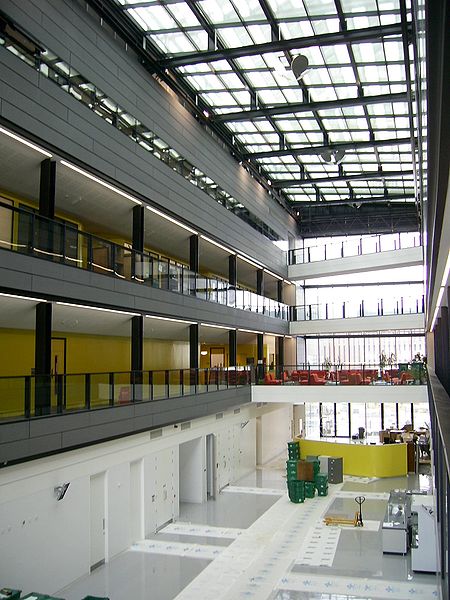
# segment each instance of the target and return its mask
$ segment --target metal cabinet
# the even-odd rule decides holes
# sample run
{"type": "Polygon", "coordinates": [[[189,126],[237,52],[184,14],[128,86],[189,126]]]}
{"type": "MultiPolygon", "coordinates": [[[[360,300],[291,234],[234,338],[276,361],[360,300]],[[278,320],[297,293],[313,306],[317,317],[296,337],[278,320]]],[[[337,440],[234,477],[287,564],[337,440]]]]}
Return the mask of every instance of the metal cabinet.
{"type": "Polygon", "coordinates": [[[320,472],[328,474],[328,479],[329,483],[334,484],[343,483],[343,457],[333,457],[323,455],[319,456],[320,468],[320,472]]]}

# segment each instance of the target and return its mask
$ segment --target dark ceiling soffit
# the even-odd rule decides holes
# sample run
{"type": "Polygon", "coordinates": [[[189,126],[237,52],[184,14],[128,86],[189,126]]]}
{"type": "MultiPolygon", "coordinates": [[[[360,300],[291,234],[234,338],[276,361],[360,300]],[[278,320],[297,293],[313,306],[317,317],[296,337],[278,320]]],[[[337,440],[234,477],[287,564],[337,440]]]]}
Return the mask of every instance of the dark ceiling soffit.
{"type": "Polygon", "coordinates": [[[355,234],[387,233],[409,231],[417,231],[419,226],[416,203],[412,202],[387,205],[361,206],[359,210],[350,205],[331,208],[324,213],[313,206],[304,211],[298,219],[298,232],[304,237],[355,234]]]}
{"type": "Polygon", "coordinates": [[[362,29],[323,34],[315,36],[301,37],[284,40],[279,40],[248,46],[219,50],[189,53],[169,59],[160,60],[158,65],[162,68],[172,68],[219,60],[236,58],[274,52],[312,47],[335,45],[343,43],[355,43],[374,40],[389,36],[402,34],[402,23],[396,23],[383,26],[376,26],[362,29]]]}
{"type": "Polygon", "coordinates": [[[292,113],[310,112],[320,110],[325,110],[363,105],[376,104],[392,102],[406,102],[408,98],[407,92],[402,93],[390,94],[352,98],[348,98],[334,101],[327,101],[308,103],[289,103],[267,108],[263,108],[245,111],[240,111],[215,116],[211,119],[217,122],[232,122],[250,120],[267,117],[292,113]]]}
{"type": "Polygon", "coordinates": [[[343,181],[360,180],[372,180],[392,178],[398,178],[400,179],[406,176],[414,175],[414,171],[410,170],[406,171],[385,171],[379,172],[377,171],[360,173],[349,175],[336,176],[303,180],[298,179],[280,180],[271,182],[274,188],[289,188],[294,187],[309,186],[321,183],[330,183],[343,181]]]}
{"type": "Polygon", "coordinates": [[[410,137],[404,138],[380,140],[374,140],[355,142],[347,142],[335,143],[327,145],[317,146],[311,146],[300,148],[295,148],[275,150],[262,152],[247,153],[242,156],[246,159],[251,158],[256,159],[287,156],[317,155],[327,150],[335,150],[342,149],[346,150],[370,148],[375,148],[394,145],[411,145],[410,137]]]}
{"type": "Polygon", "coordinates": [[[292,207],[296,210],[308,209],[310,207],[327,209],[327,207],[334,206],[350,205],[355,208],[359,208],[358,205],[365,204],[373,204],[390,203],[391,201],[414,200],[415,198],[414,194],[391,194],[391,195],[360,198],[351,198],[340,200],[336,200],[321,202],[314,201],[312,202],[293,202],[292,207]]]}

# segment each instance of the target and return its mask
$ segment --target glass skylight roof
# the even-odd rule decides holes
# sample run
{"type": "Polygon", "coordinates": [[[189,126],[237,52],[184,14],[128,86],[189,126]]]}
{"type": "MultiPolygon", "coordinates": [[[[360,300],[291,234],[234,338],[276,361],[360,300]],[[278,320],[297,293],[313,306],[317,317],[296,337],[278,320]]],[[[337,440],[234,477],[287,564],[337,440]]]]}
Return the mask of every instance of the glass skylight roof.
{"type": "Polygon", "coordinates": [[[414,185],[412,171],[415,158],[412,149],[415,133],[411,128],[410,111],[414,111],[414,75],[410,56],[405,59],[402,35],[411,22],[402,24],[399,0],[214,0],[109,0],[121,6],[122,10],[141,27],[145,36],[167,68],[190,87],[207,108],[211,121],[218,117],[232,135],[240,155],[253,161],[264,176],[292,202],[365,198],[396,195],[395,201],[411,201],[414,185]],[[290,66],[294,57],[300,54],[308,59],[309,67],[298,82],[290,66]],[[343,153],[337,166],[326,150],[343,153]],[[354,33],[367,28],[377,28],[356,40],[354,33]],[[412,82],[409,90],[405,65],[411,70],[412,82]],[[297,49],[292,41],[289,48],[280,44],[299,39],[297,49]],[[230,49],[235,49],[232,58],[225,53],[230,49]],[[301,40],[313,36],[308,45],[301,40]],[[209,53],[202,62],[202,52],[209,53]],[[170,59],[180,59],[172,65],[170,59]]]}

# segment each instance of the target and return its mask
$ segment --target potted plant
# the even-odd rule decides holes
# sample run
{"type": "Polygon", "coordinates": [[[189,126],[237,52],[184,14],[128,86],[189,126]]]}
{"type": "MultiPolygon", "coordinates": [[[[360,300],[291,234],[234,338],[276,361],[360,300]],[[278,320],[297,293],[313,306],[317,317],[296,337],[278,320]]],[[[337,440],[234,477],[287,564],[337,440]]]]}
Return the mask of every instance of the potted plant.
{"type": "Polygon", "coordinates": [[[418,352],[414,357],[411,363],[411,374],[414,378],[414,383],[417,384],[426,383],[425,357],[418,352]]]}

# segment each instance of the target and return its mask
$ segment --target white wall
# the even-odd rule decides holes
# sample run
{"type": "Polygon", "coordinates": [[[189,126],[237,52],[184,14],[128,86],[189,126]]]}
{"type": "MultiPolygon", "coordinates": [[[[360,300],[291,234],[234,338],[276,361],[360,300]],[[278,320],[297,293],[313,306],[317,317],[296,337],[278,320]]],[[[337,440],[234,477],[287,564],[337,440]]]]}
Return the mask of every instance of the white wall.
{"type": "Polygon", "coordinates": [[[423,251],[422,247],[416,247],[414,248],[409,248],[355,256],[325,260],[302,264],[292,265],[288,266],[288,278],[293,281],[312,278],[327,277],[332,275],[358,273],[373,270],[390,269],[394,267],[403,267],[423,264],[423,251]]]}
{"type": "Polygon", "coordinates": [[[72,581],[89,572],[90,563],[89,524],[89,507],[90,493],[88,476],[72,480],[63,500],[57,501],[53,492],[53,487],[64,482],[64,478],[57,477],[55,472],[54,477],[43,477],[41,483],[42,489],[37,489],[0,505],[0,584],[28,592],[35,590],[51,591],[60,589],[72,581]]]}
{"type": "Polygon", "coordinates": [[[401,315],[393,315],[362,317],[339,319],[325,319],[294,321],[289,323],[289,331],[291,335],[295,335],[344,333],[378,331],[407,330],[416,329],[423,330],[424,326],[424,314],[403,314],[401,315]]]}
{"type": "Polygon", "coordinates": [[[163,428],[161,438],[151,439],[148,432],[5,468],[0,470],[0,584],[22,589],[25,594],[35,590],[53,594],[89,572],[90,562],[90,477],[100,472],[106,473],[106,560],[127,549],[133,540],[132,531],[136,531],[131,522],[131,510],[141,505],[144,517],[143,530],[147,536],[165,523],[179,516],[179,444],[204,438],[207,433],[214,433],[217,441],[221,488],[255,468],[256,414],[264,414],[267,407],[243,406],[239,414],[229,410],[220,421],[213,416],[192,421],[190,430],[171,427],[163,428]],[[130,484],[130,464],[142,461],[142,487],[139,501],[134,496],[130,484]],[[57,502],[52,488],[65,482],[71,482],[64,500],[57,502]]]}
{"type": "Polygon", "coordinates": [[[206,501],[206,440],[204,436],[179,445],[179,498],[180,502],[184,502],[201,503],[206,501]]]}
{"type": "Polygon", "coordinates": [[[264,464],[276,457],[282,452],[286,450],[286,443],[292,439],[291,425],[293,412],[292,405],[285,405],[273,409],[272,411],[263,413],[260,418],[260,425],[258,433],[257,445],[259,446],[259,452],[260,464],[264,464]]]}
{"type": "Polygon", "coordinates": [[[259,403],[264,402],[274,404],[282,404],[286,403],[301,404],[308,402],[343,402],[360,403],[373,402],[422,403],[428,401],[428,390],[426,385],[385,385],[381,386],[371,385],[364,386],[338,385],[320,385],[314,386],[310,385],[294,386],[262,386],[252,386],[252,402],[259,403]]]}

